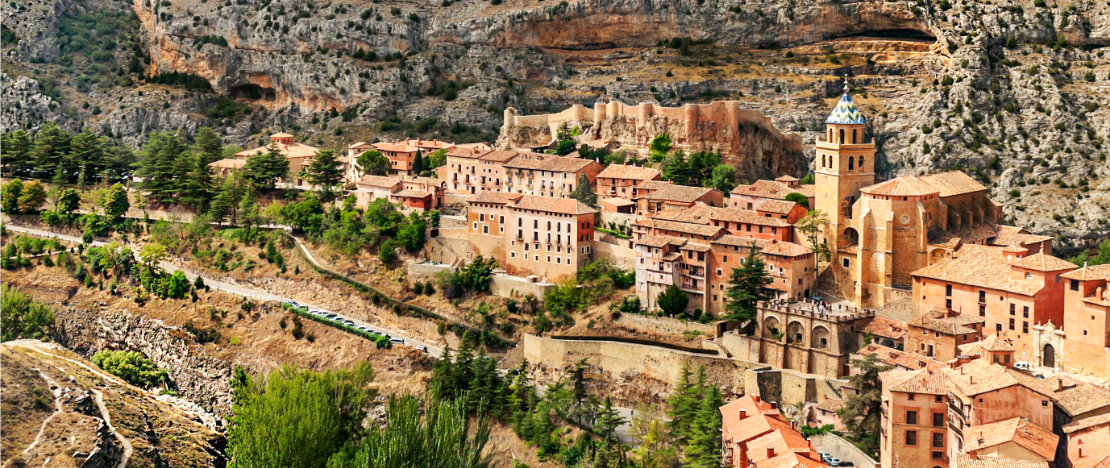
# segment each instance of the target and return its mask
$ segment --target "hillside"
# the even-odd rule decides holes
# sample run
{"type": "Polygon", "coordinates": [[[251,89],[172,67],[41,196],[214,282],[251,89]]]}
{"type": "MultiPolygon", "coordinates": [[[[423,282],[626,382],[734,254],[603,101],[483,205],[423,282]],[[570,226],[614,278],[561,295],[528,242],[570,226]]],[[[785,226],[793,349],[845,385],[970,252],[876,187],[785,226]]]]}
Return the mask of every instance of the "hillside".
{"type": "Polygon", "coordinates": [[[226,441],[213,427],[206,427],[202,420],[215,421],[171,397],[148,393],[96,368],[91,362],[55,344],[29,340],[18,340],[0,344],[0,355],[5,363],[2,370],[4,430],[2,440],[4,466],[163,466],[174,467],[197,466],[223,466],[226,460],[222,452],[226,441]]]}
{"type": "Polygon", "coordinates": [[[598,98],[672,106],[732,98],[767,115],[781,131],[801,134],[808,155],[846,76],[880,146],[883,177],[959,167],[992,186],[992,198],[1004,204],[1007,221],[1061,237],[1061,251],[1110,231],[1110,171],[1104,142],[1110,134],[1110,57],[1110,5],[1096,1],[979,1],[783,0],[635,2],[625,0],[384,2],[350,1],[320,3],[277,0],[197,1],[38,0],[5,13],[4,129],[39,126],[43,119],[60,119],[73,128],[84,124],[137,146],[149,131],[213,125],[234,144],[254,144],[262,133],[286,129],[312,144],[337,148],[356,140],[409,134],[463,141],[496,139],[507,106],[523,115],[558,111],[576,102],[591,107],[598,98]]]}

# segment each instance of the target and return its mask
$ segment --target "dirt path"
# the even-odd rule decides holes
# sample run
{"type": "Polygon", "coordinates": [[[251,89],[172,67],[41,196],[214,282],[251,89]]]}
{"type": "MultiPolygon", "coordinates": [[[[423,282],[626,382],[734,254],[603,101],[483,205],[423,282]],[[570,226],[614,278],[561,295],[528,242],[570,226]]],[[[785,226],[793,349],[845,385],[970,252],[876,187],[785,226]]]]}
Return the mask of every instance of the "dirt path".
{"type": "Polygon", "coordinates": [[[52,419],[64,411],[60,397],[60,388],[53,379],[48,376],[40,369],[35,369],[46,382],[54,398],[54,405],[55,409],[53,413],[44,420],[32,443],[21,452],[25,456],[29,456],[32,449],[40,443],[44,435],[47,426],[52,419]]]}
{"type": "Polygon", "coordinates": [[[112,425],[110,414],[104,402],[103,393],[96,389],[90,390],[94,393],[96,402],[102,417],[111,432],[124,448],[124,452],[119,464],[116,466],[119,468],[124,468],[129,460],[133,453],[133,448],[130,440],[118,432],[113,424],[112,425]]]}

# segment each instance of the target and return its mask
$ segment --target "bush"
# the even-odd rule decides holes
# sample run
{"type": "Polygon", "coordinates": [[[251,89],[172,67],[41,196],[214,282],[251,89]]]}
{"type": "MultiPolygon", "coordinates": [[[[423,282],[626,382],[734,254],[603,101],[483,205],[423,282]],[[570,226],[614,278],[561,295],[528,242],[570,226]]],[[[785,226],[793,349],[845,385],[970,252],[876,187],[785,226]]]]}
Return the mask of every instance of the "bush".
{"type": "Polygon", "coordinates": [[[7,285],[1,285],[0,290],[0,335],[3,341],[7,341],[21,338],[44,339],[48,337],[55,323],[54,311],[45,304],[35,301],[32,296],[23,293],[7,285]]]}
{"type": "Polygon", "coordinates": [[[130,384],[144,388],[148,388],[169,383],[168,375],[166,371],[157,367],[150,359],[136,351],[99,351],[93,355],[92,362],[106,371],[121,378],[130,384]]]}

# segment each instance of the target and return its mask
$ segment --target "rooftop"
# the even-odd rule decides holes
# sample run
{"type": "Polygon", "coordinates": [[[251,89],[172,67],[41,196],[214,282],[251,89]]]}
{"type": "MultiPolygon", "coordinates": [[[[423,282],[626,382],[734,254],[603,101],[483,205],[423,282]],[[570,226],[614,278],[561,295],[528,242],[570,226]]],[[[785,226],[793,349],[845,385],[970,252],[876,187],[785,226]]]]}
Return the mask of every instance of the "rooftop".
{"type": "Polygon", "coordinates": [[[561,157],[553,156],[541,159],[535,158],[515,158],[504,164],[504,168],[558,172],[577,172],[592,164],[598,164],[593,160],[568,157],[561,157]]]}
{"type": "Polygon", "coordinates": [[[948,388],[945,376],[936,370],[927,368],[923,368],[909,371],[892,370],[881,373],[880,378],[883,384],[883,388],[895,392],[922,394],[945,395],[948,388]]]}
{"type": "Polygon", "coordinates": [[[310,146],[295,142],[287,144],[276,142],[272,142],[268,145],[241,151],[234,155],[238,158],[245,159],[257,155],[266,153],[270,151],[271,147],[276,148],[277,152],[287,158],[305,158],[315,156],[319,150],[315,147],[310,146]]]}
{"type": "Polygon", "coordinates": [[[701,199],[701,198],[714,191],[715,189],[703,187],[696,187],[673,184],[663,187],[649,195],[648,199],[654,201],[671,201],[688,203],[692,203],[701,199]]]}
{"type": "MultiPolygon", "coordinates": [[[[1069,433],[1069,460],[1072,468],[1105,468],[1110,466],[1110,427],[1103,425],[1097,429],[1085,431],[1081,433],[1069,433]]],[[[1068,426],[1064,426],[1066,432],[1068,426]]]]}
{"type": "Polygon", "coordinates": [[[908,326],[924,328],[930,330],[950,335],[961,335],[977,333],[976,329],[969,326],[977,323],[982,324],[985,320],[975,316],[962,314],[952,310],[940,308],[934,308],[912,321],[908,323],[908,326]]]}
{"type": "Polygon", "coordinates": [[[486,161],[498,163],[502,163],[514,159],[519,155],[519,151],[515,150],[496,150],[481,154],[478,159],[482,161],[486,161]]]}
{"type": "Polygon", "coordinates": [[[939,194],[939,189],[924,181],[919,176],[902,176],[869,186],[861,188],[861,192],[872,195],[893,196],[922,196],[932,194],[939,194]]]}
{"type": "Polygon", "coordinates": [[[400,152],[407,153],[414,153],[420,150],[419,148],[402,143],[384,142],[381,142],[372,144],[373,147],[380,151],[400,152]]]}
{"type": "Polygon", "coordinates": [[[1110,264],[1101,264],[1103,265],[1087,266],[1059,275],[1063,278],[1080,280],[1083,281],[1095,280],[1110,281],[1110,264]]]}
{"type": "Polygon", "coordinates": [[[222,159],[209,163],[209,166],[214,168],[239,169],[246,165],[247,161],[244,159],[226,158],[228,159],[222,159]]]}
{"type": "Polygon", "coordinates": [[[865,124],[866,120],[855,104],[850,96],[847,92],[847,85],[845,85],[845,92],[834,107],[831,113],[826,120],[826,124],[865,124]]]}
{"type": "Polygon", "coordinates": [[[980,192],[984,192],[988,189],[977,181],[962,171],[947,171],[920,176],[921,180],[938,189],[941,197],[947,197],[969,193],[980,192]]]}
{"type": "Polygon", "coordinates": [[[402,182],[401,178],[394,177],[371,175],[364,175],[359,179],[358,184],[372,187],[387,188],[393,187],[402,182]]]}
{"type": "Polygon", "coordinates": [[[773,199],[764,200],[754,207],[756,211],[760,211],[781,214],[788,214],[796,207],[800,205],[797,202],[773,199]]]}
{"type": "Polygon", "coordinates": [[[1051,272],[1077,269],[1076,265],[1066,260],[1039,252],[1019,259],[1015,259],[1010,262],[1014,266],[1025,269],[1043,272],[1051,272]]]}
{"type": "Polygon", "coordinates": [[[907,370],[915,370],[927,368],[935,368],[942,367],[943,364],[928,357],[887,347],[876,343],[872,343],[859,350],[855,353],[862,356],[872,354],[876,355],[877,360],[887,365],[903,368],[907,370]]]}
{"type": "Polygon", "coordinates": [[[520,194],[514,194],[502,192],[484,191],[480,191],[469,199],[468,203],[507,204],[523,195],[520,194]]]}
{"type": "Polygon", "coordinates": [[[1010,266],[1011,260],[1004,257],[1003,248],[970,244],[965,244],[952,254],[952,258],[942,260],[913,272],[912,276],[927,278],[980,287],[993,290],[1002,290],[1027,296],[1031,296],[1044,287],[1043,281],[1035,278],[1028,280],[1013,275],[1010,266]]]}
{"type": "Polygon", "coordinates": [[[1076,380],[1061,374],[1057,374],[1041,381],[1044,387],[1059,408],[1070,416],[1075,417],[1101,409],[1110,407],[1110,391],[1089,383],[1076,380]]]}
{"type": "Polygon", "coordinates": [[[907,332],[907,327],[905,322],[884,317],[874,316],[862,331],[877,336],[891,338],[896,340],[904,338],[907,332]]]}
{"type": "Polygon", "coordinates": [[[714,238],[723,231],[723,228],[715,226],[673,221],[653,218],[646,220],[642,219],[635,222],[635,225],[649,228],[653,232],[658,230],[685,233],[714,238]]]}
{"type": "Polygon", "coordinates": [[[597,210],[582,202],[576,199],[570,198],[558,198],[527,195],[522,195],[515,203],[511,203],[511,206],[517,209],[533,210],[551,213],[574,215],[579,215],[597,213],[597,210]]]}
{"type": "Polygon", "coordinates": [[[791,226],[786,220],[761,215],[755,211],[736,208],[719,208],[699,203],[684,209],[659,212],[654,215],[655,219],[663,219],[700,224],[712,224],[716,221],[740,223],[776,227],[787,227],[791,226]]]}
{"type": "Polygon", "coordinates": [[[791,187],[786,180],[780,178],[775,180],[757,180],[749,185],[738,185],[730,192],[731,194],[783,200],[790,193],[799,193],[807,197],[814,197],[815,193],[815,185],[802,185],[791,187]]]}
{"type": "Polygon", "coordinates": [[[598,174],[598,178],[630,179],[637,180],[652,180],[660,177],[660,171],[656,169],[636,166],[616,164],[611,164],[598,174]]]}
{"type": "Polygon", "coordinates": [[[969,455],[965,453],[956,453],[953,462],[950,466],[952,468],[1048,468],[1048,462],[1037,462],[1001,457],[987,457],[973,458],[969,455]]]}
{"type": "Polygon", "coordinates": [[[1015,417],[1006,420],[966,428],[964,432],[966,441],[965,450],[970,451],[976,451],[1012,442],[1048,460],[1054,459],[1059,438],[1049,430],[1028,422],[1025,418],[1015,417]]]}
{"type": "Polygon", "coordinates": [[[996,225],[997,233],[992,242],[994,245],[1029,245],[1055,239],[1052,237],[1032,234],[1023,228],[1005,225],[996,225]]]}
{"type": "Polygon", "coordinates": [[[975,360],[956,368],[946,368],[941,370],[949,380],[949,388],[959,389],[965,396],[973,396],[1017,385],[1021,385],[1048,398],[1048,395],[1040,381],[1031,376],[999,364],[990,363],[985,360],[975,360]]]}

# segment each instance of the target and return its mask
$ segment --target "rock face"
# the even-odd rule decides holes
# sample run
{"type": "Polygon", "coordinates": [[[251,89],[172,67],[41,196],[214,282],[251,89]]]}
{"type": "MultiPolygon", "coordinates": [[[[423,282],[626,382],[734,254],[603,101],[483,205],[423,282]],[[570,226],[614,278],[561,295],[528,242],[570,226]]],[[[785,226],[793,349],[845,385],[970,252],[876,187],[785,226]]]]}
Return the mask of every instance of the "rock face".
{"type": "MultiPolygon", "coordinates": [[[[217,126],[230,142],[244,146],[260,130],[290,130],[317,146],[339,148],[350,142],[405,134],[461,140],[484,139],[502,127],[506,108],[516,108],[520,116],[550,114],[579,103],[591,110],[598,100],[672,107],[728,99],[766,115],[784,133],[802,135],[802,151],[812,158],[812,144],[847,75],[879,148],[880,177],[960,168],[992,186],[992,197],[1005,205],[1006,221],[1062,237],[1059,246],[1079,246],[1110,231],[1106,138],[1110,136],[1110,96],[1103,89],[1110,76],[1110,3],[1088,0],[1043,6],[980,1],[790,0],[576,0],[565,2],[522,0],[497,5],[479,0],[345,4],[275,0],[242,0],[234,2],[132,0],[124,5],[133,12],[145,62],[133,79],[174,71],[203,77],[215,91],[189,98],[160,86],[120,87],[63,93],[60,116],[118,135],[135,145],[151,130],[217,126]],[[255,112],[215,121],[205,114],[220,96],[251,106],[255,112]],[[387,117],[404,121],[391,131],[380,129],[387,117]]],[[[5,56],[39,72],[49,68],[33,60],[53,61],[51,39],[58,23],[44,13],[119,6],[120,0],[35,0],[34,8],[5,10],[15,36],[44,40],[5,48],[5,56]]],[[[772,134],[745,140],[742,173],[763,176],[764,171],[802,173],[801,166],[775,154],[794,152],[772,134]]],[[[593,131],[596,141],[636,147],[642,139],[631,120],[613,119],[593,131]]],[[[540,140],[551,132],[524,125],[507,138],[523,141],[540,140]]],[[[80,77],[58,80],[69,91],[80,77]]],[[[652,118],[652,126],[678,126],[652,118]]]]}
{"type": "Polygon", "coordinates": [[[0,112],[0,131],[6,132],[17,129],[38,129],[44,122],[60,120],[61,116],[57,111],[59,104],[52,98],[42,93],[38,81],[25,76],[13,77],[4,73],[0,73],[0,96],[2,96],[2,112],[0,112]]]}
{"type": "Polygon", "coordinates": [[[778,174],[804,175],[809,166],[803,154],[801,135],[784,135],[772,125],[770,119],[757,111],[742,108],[738,101],[722,101],[705,104],[688,104],[678,108],[657,106],[651,103],[643,103],[633,106],[615,101],[607,103],[597,102],[592,110],[577,104],[557,114],[519,116],[514,108],[505,110],[505,119],[497,145],[501,147],[527,148],[547,144],[554,140],[560,127],[579,128],[577,142],[595,147],[630,150],[643,156],[648,153],[650,142],[661,133],[671,136],[673,147],[687,152],[714,151],[723,155],[725,161],[737,167],[739,175],[750,177],[771,176],[778,174]]]}

